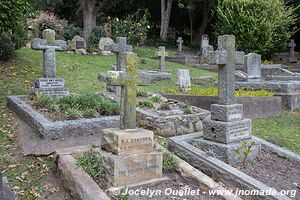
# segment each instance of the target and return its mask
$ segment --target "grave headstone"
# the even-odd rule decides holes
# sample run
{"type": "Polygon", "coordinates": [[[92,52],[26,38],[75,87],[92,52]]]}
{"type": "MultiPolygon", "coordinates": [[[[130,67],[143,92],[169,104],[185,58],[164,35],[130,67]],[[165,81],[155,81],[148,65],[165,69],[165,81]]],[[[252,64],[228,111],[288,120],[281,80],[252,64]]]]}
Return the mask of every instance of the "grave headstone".
{"type": "Polygon", "coordinates": [[[208,62],[207,54],[208,52],[212,52],[214,50],[213,47],[214,46],[209,45],[209,36],[206,34],[204,34],[201,39],[201,53],[200,51],[201,59],[201,63],[203,64],[207,64],[208,62]]]}
{"type": "Polygon", "coordinates": [[[166,71],[165,64],[166,56],[168,56],[168,52],[165,51],[165,47],[164,46],[160,46],[159,49],[158,53],[157,51],[156,53],[156,57],[157,55],[160,59],[159,64],[159,70],[162,71],[166,71]]]}
{"type": "Polygon", "coordinates": [[[183,44],[184,41],[183,41],[182,37],[178,37],[177,42],[176,40],[178,48],[176,54],[177,55],[182,55],[183,54],[182,50],[183,44]]]}
{"type": "Polygon", "coordinates": [[[35,87],[32,91],[36,94],[40,94],[52,96],[64,96],[69,94],[69,90],[64,88],[64,83],[63,79],[56,79],[56,63],[55,50],[62,51],[67,50],[67,45],[65,41],[59,40],[55,40],[55,31],[50,29],[45,29],[43,32],[44,39],[35,38],[31,41],[31,45],[32,49],[39,50],[44,50],[43,66],[44,78],[40,78],[36,80],[35,87]]]}
{"type": "Polygon", "coordinates": [[[103,130],[101,141],[101,146],[102,150],[98,150],[98,155],[104,160],[104,173],[105,173],[108,186],[121,186],[153,179],[162,178],[162,153],[153,151],[153,132],[146,130],[136,128],[136,93],[137,85],[144,84],[143,81],[138,79],[137,70],[137,54],[130,52],[128,52],[123,55],[124,67],[125,67],[124,71],[110,71],[102,77],[111,85],[121,86],[120,117],[120,128],[108,129],[103,130]]]}
{"type": "Polygon", "coordinates": [[[290,63],[297,63],[297,58],[295,56],[295,50],[296,44],[294,40],[295,39],[291,39],[289,45],[288,45],[290,49],[290,53],[289,57],[290,55],[289,61],[290,59],[290,63]]]}
{"type": "MultiPolygon", "coordinates": [[[[252,129],[251,120],[243,118],[243,104],[236,104],[235,89],[235,67],[236,61],[235,40],[235,36],[231,35],[226,35],[218,37],[218,50],[209,53],[210,63],[218,65],[219,74],[218,89],[219,89],[218,96],[218,104],[211,104],[211,120],[204,121],[203,126],[204,126],[203,133],[204,141],[203,139],[204,146],[219,153],[222,152],[221,158],[223,158],[225,162],[230,162],[236,159],[236,148],[240,148],[242,141],[249,141],[252,136],[252,129]]],[[[253,154],[258,152],[260,151],[253,151],[253,154]]]]}
{"type": "Polygon", "coordinates": [[[107,45],[113,45],[114,43],[114,42],[111,38],[107,37],[103,38],[101,38],[98,45],[100,51],[102,55],[112,55],[114,54],[110,51],[105,51],[104,47],[107,45]]]}
{"type": "Polygon", "coordinates": [[[83,38],[79,36],[74,36],[72,40],[71,41],[69,47],[70,45],[71,50],[75,50],[73,51],[80,49],[86,49],[86,43],[84,39],[85,38],[83,38]]]}
{"type": "Polygon", "coordinates": [[[176,75],[176,87],[182,90],[186,91],[191,90],[191,81],[190,74],[188,69],[178,69],[176,75]]]}
{"type": "Polygon", "coordinates": [[[116,44],[105,45],[104,48],[105,51],[110,51],[114,53],[116,53],[116,70],[119,71],[120,71],[121,67],[121,58],[124,52],[132,52],[132,46],[127,44],[127,40],[126,37],[117,37],[116,40],[116,44]]]}
{"type": "Polygon", "coordinates": [[[10,188],[8,184],[8,182],[7,178],[2,176],[2,169],[0,172],[0,200],[15,200],[13,193],[10,188]]]}
{"type": "Polygon", "coordinates": [[[248,79],[249,81],[254,80],[260,80],[261,78],[261,55],[255,53],[251,53],[245,56],[245,61],[244,70],[247,74],[248,79]]]}

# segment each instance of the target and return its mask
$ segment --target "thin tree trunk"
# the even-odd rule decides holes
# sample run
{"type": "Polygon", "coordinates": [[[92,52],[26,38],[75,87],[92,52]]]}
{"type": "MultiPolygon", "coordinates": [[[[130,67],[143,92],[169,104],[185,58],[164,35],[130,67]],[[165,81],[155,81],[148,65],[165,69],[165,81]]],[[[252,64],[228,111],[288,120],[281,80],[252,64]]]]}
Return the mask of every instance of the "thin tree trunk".
{"type": "Polygon", "coordinates": [[[95,0],[80,0],[81,5],[83,12],[83,27],[84,25],[83,32],[83,36],[86,42],[87,41],[88,41],[90,35],[92,30],[96,25],[96,9],[97,11],[95,4],[95,0]]]}
{"type": "Polygon", "coordinates": [[[208,25],[213,18],[213,15],[209,16],[211,12],[212,6],[213,8],[212,4],[209,3],[209,0],[205,0],[203,3],[202,15],[202,19],[200,29],[199,27],[198,32],[196,36],[195,37],[195,41],[197,41],[197,42],[201,41],[201,38],[203,34],[204,34],[206,30],[208,25]]]}
{"type": "Polygon", "coordinates": [[[168,31],[170,19],[171,14],[172,4],[173,0],[161,0],[161,27],[160,36],[162,40],[166,40],[167,38],[168,31]]]}

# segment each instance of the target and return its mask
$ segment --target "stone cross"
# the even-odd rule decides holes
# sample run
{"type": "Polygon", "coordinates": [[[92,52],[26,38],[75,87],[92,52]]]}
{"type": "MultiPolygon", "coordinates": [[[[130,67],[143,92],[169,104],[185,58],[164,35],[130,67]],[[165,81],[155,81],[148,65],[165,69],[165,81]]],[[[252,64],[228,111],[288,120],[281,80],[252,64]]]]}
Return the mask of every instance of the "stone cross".
{"type": "Polygon", "coordinates": [[[121,103],[120,116],[120,129],[136,129],[136,107],[137,99],[136,101],[137,96],[136,91],[138,85],[145,85],[150,84],[145,80],[141,80],[138,76],[137,72],[137,68],[138,58],[136,54],[132,52],[127,52],[123,54],[122,59],[125,67],[124,71],[109,71],[105,74],[101,74],[101,80],[105,81],[108,84],[114,86],[121,86],[121,98],[120,105],[121,103]]]}
{"type": "Polygon", "coordinates": [[[165,57],[168,56],[168,52],[165,51],[165,47],[164,46],[160,46],[159,49],[159,50],[160,51],[156,52],[156,56],[160,57],[159,65],[159,69],[160,71],[164,71],[165,69],[165,57]]]}
{"type": "Polygon", "coordinates": [[[106,51],[110,51],[116,53],[116,71],[120,71],[121,67],[121,58],[123,53],[126,52],[132,52],[132,47],[131,45],[127,45],[127,41],[126,37],[117,37],[116,40],[116,44],[106,45],[104,46],[104,50],[106,51]]]}
{"type": "Polygon", "coordinates": [[[296,46],[294,39],[291,39],[289,44],[290,50],[290,57],[293,58],[294,58],[295,54],[295,50],[294,49],[296,46]]]}
{"type": "Polygon", "coordinates": [[[210,64],[217,64],[219,73],[218,82],[218,89],[219,87],[218,96],[218,103],[221,105],[231,105],[236,103],[235,92],[235,67],[236,63],[243,64],[245,60],[239,58],[245,56],[241,56],[244,52],[235,52],[235,36],[233,35],[218,36],[218,50],[208,53],[208,59],[210,64]],[[241,63],[237,62],[240,61],[241,63]]]}
{"type": "Polygon", "coordinates": [[[178,49],[177,53],[181,53],[182,51],[182,46],[184,41],[183,41],[182,37],[178,37],[177,41],[178,49]]]}
{"type": "Polygon", "coordinates": [[[45,39],[36,38],[32,39],[31,44],[31,48],[37,50],[43,50],[43,57],[44,55],[43,64],[43,72],[44,78],[55,78],[56,76],[56,59],[55,52],[56,50],[61,51],[66,51],[67,49],[67,44],[65,41],[61,40],[55,40],[55,31],[50,29],[45,29],[43,32],[43,38],[45,39]]]}

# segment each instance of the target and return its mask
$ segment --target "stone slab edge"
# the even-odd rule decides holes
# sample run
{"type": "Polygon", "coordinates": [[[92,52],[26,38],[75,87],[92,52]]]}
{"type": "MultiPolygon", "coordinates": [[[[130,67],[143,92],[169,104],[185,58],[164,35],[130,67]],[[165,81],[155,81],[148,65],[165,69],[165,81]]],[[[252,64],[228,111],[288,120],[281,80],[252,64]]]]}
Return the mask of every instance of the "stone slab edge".
{"type": "MultiPolygon", "coordinates": [[[[185,161],[178,157],[179,156],[174,155],[174,159],[178,162],[179,166],[180,167],[176,170],[182,175],[180,176],[191,178],[202,184],[203,184],[211,190],[225,190],[225,188],[221,186],[212,179],[205,174],[195,168],[189,164],[185,161]]],[[[233,195],[230,195],[222,194],[222,197],[226,200],[241,200],[241,198],[233,195]]],[[[172,153],[166,149],[156,142],[155,141],[155,146],[163,152],[166,153],[172,153]]]]}
{"type": "Polygon", "coordinates": [[[81,200],[110,200],[110,199],[107,195],[94,181],[82,168],[77,166],[75,158],[70,155],[60,155],[58,156],[57,165],[57,173],[61,178],[63,181],[64,185],[67,189],[71,191],[71,195],[76,199],[81,200]]]}
{"type": "MultiPolygon", "coordinates": [[[[223,162],[216,158],[209,156],[204,152],[190,144],[188,142],[194,139],[199,138],[202,134],[197,133],[195,134],[190,134],[182,136],[174,137],[170,138],[170,147],[171,151],[175,153],[175,154],[183,159],[189,158],[189,163],[195,167],[197,166],[197,163],[200,163],[206,167],[206,170],[208,170],[213,174],[217,175],[221,177],[227,181],[233,182],[242,186],[247,189],[262,190],[268,190],[272,188],[268,186],[250,176],[223,162]]],[[[281,200],[290,200],[292,199],[286,196],[275,195],[270,196],[260,197],[260,199],[281,200]]]]}
{"type": "Polygon", "coordinates": [[[77,120],[59,121],[53,122],[49,120],[35,110],[29,105],[20,99],[27,96],[7,96],[7,104],[9,108],[13,111],[34,130],[34,132],[42,136],[47,139],[55,139],[78,134],[84,135],[85,134],[93,134],[98,132],[105,128],[113,128],[119,126],[119,116],[111,116],[98,118],[77,120]]]}
{"type": "Polygon", "coordinates": [[[283,157],[289,160],[293,161],[300,162],[300,155],[296,153],[281,147],[272,143],[266,141],[254,136],[252,136],[254,140],[255,140],[261,143],[267,151],[269,151],[281,157],[283,157]]]}

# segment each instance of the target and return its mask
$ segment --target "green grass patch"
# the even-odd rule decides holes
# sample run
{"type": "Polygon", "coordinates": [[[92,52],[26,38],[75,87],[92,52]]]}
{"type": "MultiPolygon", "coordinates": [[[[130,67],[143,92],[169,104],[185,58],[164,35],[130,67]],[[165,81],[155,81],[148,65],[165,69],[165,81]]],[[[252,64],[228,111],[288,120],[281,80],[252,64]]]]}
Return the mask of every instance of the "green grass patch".
{"type": "MultiPolygon", "coordinates": [[[[198,86],[193,86],[191,90],[187,91],[185,91],[175,88],[171,88],[166,90],[166,94],[187,95],[208,96],[218,96],[218,88],[214,87],[210,87],[206,88],[198,86]]],[[[239,97],[242,96],[274,96],[275,94],[276,93],[264,90],[254,90],[244,89],[240,89],[235,92],[235,96],[239,97]]]]}
{"type": "Polygon", "coordinates": [[[279,117],[275,117],[266,119],[257,119],[253,120],[253,134],[261,138],[285,147],[295,152],[300,153],[300,111],[294,112],[290,112],[284,111],[279,117]]]}
{"type": "Polygon", "coordinates": [[[36,101],[39,107],[47,108],[49,111],[63,113],[67,112],[68,116],[73,119],[80,117],[94,117],[98,115],[104,116],[111,115],[117,115],[119,111],[119,105],[112,101],[94,93],[89,93],[87,94],[75,95],[71,95],[59,98],[55,97],[43,96],[38,96],[36,101]]]}

